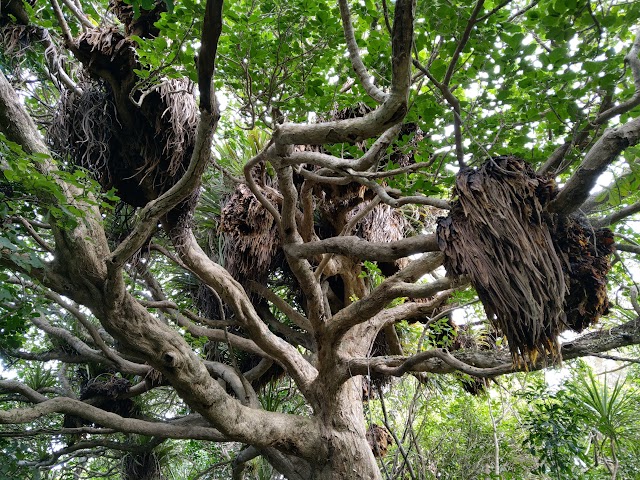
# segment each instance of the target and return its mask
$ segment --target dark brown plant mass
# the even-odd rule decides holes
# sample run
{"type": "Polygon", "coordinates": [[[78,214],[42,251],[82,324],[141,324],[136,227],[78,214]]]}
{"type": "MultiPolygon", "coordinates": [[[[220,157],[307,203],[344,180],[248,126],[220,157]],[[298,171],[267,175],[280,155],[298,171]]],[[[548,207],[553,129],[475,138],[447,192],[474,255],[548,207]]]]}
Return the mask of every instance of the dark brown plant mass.
{"type": "Polygon", "coordinates": [[[454,193],[455,198],[449,216],[439,219],[437,231],[439,246],[446,256],[445,266],[451,275],[469,275],[490,320],[506,337],[514,360],[532,366],[540,354],[553,361],[560,361],[558,335],[568,328],[580,331],[607,313],[606,275],[610,267],[608,256],[612,251],[613,239],[609,229],[590,230],[575,219],[547,213],[545,208],[555,194],[555,184],[550,178],[536,174],[527,163],[514,157],[497,157],[489,160],[477,169],[465,168],[458,173],[454,193]]]}
{"type": "Polygon", "coordinates": [[[375,456],[380,458],[386,456],[389,447],[394,444],[393,438],[386,428],[373,423],[368,429],[366,435],[367,440],[375,456]]]}
{"type": "MultiPolygon", "coordinates": [[[[186,80],[156,78],[153,82],[142,82],[136,71],[146,69],[140,64],[136,51],[136,42],[128,35],[153,36],[153,31],[142,32],[138,22],[132,32],[133,15],[122,15],[121,19],[125,24],[126,35],[116,25],[97,27],[86,31],[75,40],[72,49],[83,65],[83,81],[74,92],[63,91],[48,132],[49,140],[55,152],[75,164],[88,169],[106,190],[114,188],[122,201],[134,207],[140,207],[164,193],[182,177],[188,165],[194,146],[198,112],[192,84],[186,80]]],[[[115,1],[113,8],[121,8],[128,12],[131,7],[115,1]]],[[[160,11],[142,12],[157,19],[160,11]]],[[[190,208],[187,201],[179,210],[187,212],[190,208]]]]}
{"type": "MultiPolygon", "coordinates": [[[[264,283],[276,257],[281,257],[278,263],[282,263],[278,233],[274,219],[253,194],[246,185],[240,184],[226,201],[222,209],[219,226],[220,231],[224,236],[224,252],[221,252],[225,261],[225,267],[236,279],[244,283],[249,279],[264,283]]],[[[272,201],[276,200],[271,189],[265,187],[263,194],[272,201]]]]}

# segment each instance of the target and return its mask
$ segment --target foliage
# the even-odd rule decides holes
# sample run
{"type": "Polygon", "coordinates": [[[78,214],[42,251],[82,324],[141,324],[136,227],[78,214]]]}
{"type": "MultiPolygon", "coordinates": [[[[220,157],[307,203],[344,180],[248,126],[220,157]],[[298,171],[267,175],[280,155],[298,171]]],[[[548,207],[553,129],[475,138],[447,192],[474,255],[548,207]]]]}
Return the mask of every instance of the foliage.
{"type": "Polygon", "coordinates": [[[579,364],[561,389],[550,393],[543,384],[537,384],[522,395],[530,407],[525,413],[528,435],[525,443],[533,454],[539,459],[538,473],[547,475],[551,478],[565,479],[584,478],[636,478],[638,465],[633,458],[639,437],[638,425],[636,419],[637,404],[640,399],[637,389],[629,388],[623,379],[618,378],[614,381],[607,381],[606,375],[602,380],[596,378],[591,368],[584,364],[579,364]]]}
{"type": "Polygon", "coordinates": [[[523,394],[523,398],[529,403],[530,410],[524,414],[528,434],[525,443],[532,454],[538,458],[540,463],[535,472],[539,474],[547,474],[552,478],[564,479],[579,478],[580,466],[578,462],[586,462],[587,458],[584,442],[586,432],[583,424],[573,411],[568,409],[568,396],[565,390],[560,390],[555,394],[550,395],[545,392],[545,385],[539,384],[523,394]]]}
{"type": "MultiPolygon", "coordinates": [[[[560,390],[553,390],[536,373],[510,375],[477,384],[476,397],[465,392],[465,382],[479,382],[475,368],[499,368],[501,373],[549,366],[532,355],[528,366],[510,363],[506,339],[492,331],[477,298],[498,297],[508,313],[502,331],[515,325],[524,339],[548,318],[535,308],[553,308],[553,323],[530,350],[554,358],[568,315],[560,286],[583,267],[571,257],[540,270],[557,246],[523,228],[521,236],[537,255],[525,268],[517,259],[524,249],[504,241],[532,218],[552,222],[565,213],[546,211],[566,185],[580,183],[585,201],[570,212],[581,229],[581,254],[589,257],[598,228],[612,226],[618,247],[606,287],[578,284],[579,293],[597,291],[599,305],[610,312],[598,328],[570,341],[588,345],[579,355],[640,341],[631,323],[640,313],[637,303],[639,167],[640,36],[631,21],[640,17],[640,2],[573,0],[505,1],[417,1],[412,44],[407,48],[411,81],[403,103],[373,135],[365,132],[385,111],[366,90],[373,85],[384,94],[397,93],[398,46],[391,43],[403,29],[392,24],[402,1],[347,1],[357,52],[348,54],[340,3],[320,0],[226,1],[213,79],[222,115],[211,131],[196,133],[199,66],[212,64],[206,53],[205,0],[84,0],[41,2],[0,0],[0,73],[37,125],[35,133],[54,154],[36,153],[17,139],[11,121],[0,124],[0,404],[0,411],[26,411],[53,398],[86,403],[122,422],[105,434],[101,422],[58,410],[23,424],[0,427],[0,478],[117,478],[145,470],[176,478],[231,478],[237,457],[256,444],[265,457],[248,459],[246,477],[276,477],[271,448],[290,460],[306,437],[337,441],[306,456],[307,466],[366,446],[365,425],[385,425],[397,442],[372,470],[387,478],[637,478],[640,474],[639,369],[629,366],[627,380],[597,377],[586,365],[572,366],[560,390]],[[423,243],[411,254],[432,250],[436,217],[444,217],[456,179],[472,178],[470,167],[496,165],[498,156],[516,158],[532,175],[529,203],[502,178],[496,181],[508,191],[501,210],[485,217],[471,239],[491,240],[490,251],[505,267],[492,280],[484,263],[477,273],[476,290],[445,276],[438,264],[423,272],[425,257],[393,255],[414,236],[423,243]],[[51,139],[62,104],[85,91],[99,92],[105,102],[74,110],[66,152],[92,147],[101,161],[86,170],[51,139]],[[624,145],[599,166],[597,187],[593,168],[579,169],[615,127],[627,127],[624,145]],[[143,427],[192,425],[225,437],[219,442],[186,438],[183,433],[151,437],[143,427]],[[202,156],[206,161],[188,194],[156,216],[187,171],[202,156]],[[399,128],[364,169],[351,168],[377,147],[397,119],[399,128]],[[309,134],[292,144],[279,142],[292,126],[309,134]],[[195,263],[187,254],[192,232],[204,252],[195,263]],[[324,246],[320,254],[290,254],[303,244],[324,246]],[[524,284],[523,268],[534,276],[539,289],[513,289],[524,284]],[[95,395],[109,378],[124,390],[95,395]],[[359,55],[370,79],[362,79],[350,57],[359,55]],[[386,374],[400,365],[410,374],[397,381],[386,374]],[[387,259],[371,258],[370,251],[387,243],[387,259]],[[340,451],[338,440],[350,435],[359,441],[340,451]],[[256,412],[265,413],[262,432],[252,427],[256,412]],[[211,150],[199,151],[208,132],[214,136],[211,150]],[[119,265],[113,254],[137,246],[119,265]],[[559,301],[551,305],[545,296],[552,284],[559,301]],[[328,122],[335,122],[321,140],[314,134],[328,122]],[[127,204],[123,184],[141,201],[127,204]],[[518,321],[521,310],[534,318],[530,325],[518,321]],[[232,260],[242,265],[242,275],[230,273],[232,260]],[[531,203],[546,195],[533,216],[531,203]],[[116,10],[134,12],[127,21],[116,10]],[[332,250],[325,239],[345,247],[332,250]],[[364,250],[351,249],[355,237],[364,250]]],[[[500,190],[469,180],[469,186],[494,205],[500,190]]],[[[467,205],[459,215],[476,219],[490,210],[467,205]]],[[[357,469],[373,459],[364,454],[347,460],[357,469]]],[[[638,347],[612,353],[638,358],[638,347]]],[[[467,242],[460,255],[476,258],[467,242]]],[[[572,315],[584,319],[581,300],[572,315]]]]}

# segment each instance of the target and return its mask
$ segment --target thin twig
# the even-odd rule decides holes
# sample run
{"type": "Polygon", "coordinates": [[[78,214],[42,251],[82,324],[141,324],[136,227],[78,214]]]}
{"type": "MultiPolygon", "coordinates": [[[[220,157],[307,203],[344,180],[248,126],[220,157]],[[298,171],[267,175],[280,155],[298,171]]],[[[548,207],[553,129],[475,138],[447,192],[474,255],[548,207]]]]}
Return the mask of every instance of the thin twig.
{"type": "Polygon", "coordinates": [[[69,0],[61,0],[80,22],[84,28],[92,29],[96,27],[95,26],[78,7],[69,0]]]}
{"type": "Polygon", "coordinates": [[[70,29],[64,17],[63,13],[57,0],[50,0],[54,13],[63,33],[63,37],[67,46],[73,44],[73,37],[71,33],[70,29]]]}
{"type": "Polygon", "coordinates": [[[442,82],[444,86],[448,87],[456,66],[458,59],[470,37],[471,32],[476,22],[476,19],[484,4],[484,0],[478,0],[467,23],[466,27],[461,39],[458,43],[442,82]]]}
{"type": "Polygon", "coordinates": [[[34,240],[48,252],[50,253],[54,253],[54,248],[49,245],[35,230],[31,224],[26,219],[19,215],[17,218],[34,240]]]}
{"type": "Polygon", "coordinates": [[[369,96],[379,103],[383,103],[386,99],[388,95],[378,88],[375,84],[374,79],[368,72],[361,59],[352,24],[347,0],[338,0],[342,21],[344,34],[351,62],[355,72],[360,80],[362,86],[369,96]]]}
{"type": "Polygon", "coordinates": [[[590,353],[591,356],[594,356],[600,358],[629,363],[640,364],[640,359],[634,358],[625,357],[614,355],[602,353],[590,353]]]}

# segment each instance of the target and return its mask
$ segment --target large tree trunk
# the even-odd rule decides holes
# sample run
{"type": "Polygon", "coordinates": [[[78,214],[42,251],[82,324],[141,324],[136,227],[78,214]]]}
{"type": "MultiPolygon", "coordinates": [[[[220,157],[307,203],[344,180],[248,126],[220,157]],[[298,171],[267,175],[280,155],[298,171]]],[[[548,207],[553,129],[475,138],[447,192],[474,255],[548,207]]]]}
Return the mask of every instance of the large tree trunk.
{"type": "Polygon", "coordinates": [[[319,396],[319,403],[322,407],[321,418],[328,443],[329,455],[327,463],[314,473],[311,478],[319,480],[361,480],[382,479],[381,474],[370,446],[366,438],[366,431],[362,403],[362,382],[361,377],[354,377],[341,386],[336,394],[330,394],[324,397],[321,392],[319,396]]]}
{"type": "Polygon", "coordinates": [[[353,432],[341,432],[333,431],[330,439],[332,448],[329,463],[324,466],[313,474],[311,478],[314,480],[375,480],[382,479],[381,474],[371,450],[365,438],[361,438],[353,432]]]}

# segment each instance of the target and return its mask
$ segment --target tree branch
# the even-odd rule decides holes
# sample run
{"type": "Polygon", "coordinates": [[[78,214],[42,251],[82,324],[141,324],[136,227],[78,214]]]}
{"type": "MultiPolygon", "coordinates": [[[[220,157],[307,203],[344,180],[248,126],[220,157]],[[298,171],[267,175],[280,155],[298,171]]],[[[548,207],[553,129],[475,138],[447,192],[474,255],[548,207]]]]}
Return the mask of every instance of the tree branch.
{"type": "Polygon", "coordinates": [[[55,15],[59,25],[63,33],[63,37],[66,45],[73,45],[73,37],[72,35],[61,8],[57,0],[50,0],[55,15]]]}
{"type": "Polygon", "coordinates": [[[439,248],[434,234],[418,235],[387,243],[371,242],[356,236],[333,237],[302,244],[288,245],[283,248],[289,256],[309,258],[328,253],[338,254],[363,260],[389,262],[416,254],[430,252],[438,252],[439,248]]]}
{"type": "Polygon", "coordinates": [[[31,462],[23,462],[24,465],[38,468],[49,467],[55,465],[61,457],[77,453],[89,453],[100,447],[104,447],[113,450],[140,453],[148,452],[166,440],[166,439],[156,437],[148,441],[144,444],[128,443],[120,442],[103,439],[84,440],[69,446],[61,448],[49,454],[48,459],[31,462]]]}
{"type": "Polygon", "coordinates": [[[63,435],[109,435],[117,432],[113,429],[90,427],[76,427],[74,428],[69,428],[49,429],[45,428],[25,430],[14,430],[6,431],[4,430],[0,432],[0,437],[21,438],[34,437],[44,435],[54,436],[63,435]]]}
{"type": "MultiPolygon", "coordinates": [[[[310,263],[305,258],[287,257],[287,261],[291,270],[297,279],[300,287],[305,296],[307,304],[305,310],[310,325],[315,331],[319,331],[323,323],[330,314],[325,311],[324,297],[320,283],[314,274],[310,263]]],[[[303,243],[303,239],[298,231],[297,222],[297,203],[298,195],[293,179],[293,169],[288,166],[281,166],[279,161],[275,161],[278,183],[283,196],[282,209],[282,221],[280,234],[283,247],[287,245],[303,243]]]]}
{"type": "MultiPolygon", "coordinates": [[[[145,376],[151,368],[147,365],[137,364],[129,361],[123,358],[107,345],[96,328],[84,314],[77,308],[69,304],[59,295],[49,290],[30,283],[25,285],[34,290],[39,291],[47,298],[53,301],[72,314],[87,331],[96,345],[106,358],[100,363],[111,363],[122,372],[145,376]]],[[[72,339],[76,338],[69,332],[63,329],[58,329],[58,333],[64,332],[69,333],[62,338],[81,354],[87,354],[87,351],[82,351],[77,349],[74,344],[70,343],[68,337],[72,339]]],[[[50,334],[57,335],[51,331],[50,334]]],[[[87,348],[86,344],[82,343],[87,348]]]]}
{"type": "Polygon", "coordinates": [[[220,329],[214,329],[203,327],[196,325],[183,316],[176,316],[175,321],[179,326],[184,328],[193,335],[197,337],[205,337],[211,340],[219,342],[226,342],[228,339],[232,347],[263,357],[271,358],[262,349],[258,347],[254,341],[239,336],[231,333],[225,334],[224,330],[220,329]]]}
{"type": "Polygon", "coordinates": [[[295,165],[310,164],[330,169],[342,174],[344,170],[349,169],[359,172],[369,169],[385,152],[387,148],[397,136],[400,130],[400,125],[394,125],[382,134],[370,148],[359,159],[349,159],[339,158],[332,155],[316,152],[307,151],[301,152],[294,152],[286,156],[282,161],[284,165],[295,165]]]}
{"type": "Polygon", "coordinates": [[[371,323],[377,327],[382,328],[398,322],[402,320],[406,320],[410,321],[427,316],[431,316],[435,310],[443,305],[457,289],[444,290],[440,292],[427,302],[419,302],[408,301],[400,305],[393,307],[387,308],[383,310],[375,316],[371,318],[371,323]]]}
{"type": "Polygon", "coordinates": [[[471,14],[464,31],[461,39],[457,45],[446,72],[442,84],[446,87],[448,87],[454,72],[458,60],[460,55],[464,49],[470,37],[471,32],[476,23],[476,19],[482,9],[485,0],[478,0],[471,14]]]}
{"type": "Polygon", "coordinates": [[[202,112],[205,112],[214,117],[219,117],[218,107],[213,90],[213,86],[212,82],[215,70],[215,64],[218,42],[222,29],[222,14],[223,0],[207,0],[205,8],[205,14],[202,29],[201,46],[198,58],[198,83],[200,94],[200,108],[202,112]]]}
{"type": "MultiPolygon", "coordinates": [[[[420,258],[411,262],[407,267],[385,280],[368,295],[364,298],[350,304],[335,315],[327,326],[327,342],[333,346],[350,328],[366,321],[378,313],[392,300],[403,294],[397,295],[403,289],[397,287],[408,282],[415,282],[425,274],[434,270],[441,265],[444,258],[442,252],[425,254],[420,258]]],[[[444,282],[437,284],[443,288],[434,289],[433,294],[450,286],[450,280],[446,280],[446,286],[444,282]]]]}
{"type": "Polygon", "coordinates": [[[611,106],[611,101],[612,95],[607,95],[603,101],[597,116],[570,140],[559,146],[552,154],[538,171],[538,173],[543,174],[551,172],[557,167],[573,145],[579,145],[586,141],[590,132],[595,128],[605,124],[611,119],[629,111],[640,104],[640,32],[639,30],[629,52],[625,57],[624,61],[630,66],[634,82],[635,90],[634,94],[627,100],[615,106],[611,106]]]}
{"type": "Polygon", "coordinates": [[[359,79],[361,84],[368,95],[378,103],[383,103],[389,95],[378,88],[375,84],[374,78],[369,74],[361,59],[352,24],[347,0],[338,0],[344,33],[350,59],[355,72],[359,79]]]}
{"type": "Polygon", "coordinates": [[[26,396],[31,397],[38,404],[32,407],[7,410],[0,410],[0,424],[17,424],[28,423],[54,413],[61,413],[77,416],[108,428],[125,433],[131,433],[164,438],[205,440],[217,442],[230,440],[213,428],[196,426],[182,426],[159,422],[151,422],[130,418],[125,418],[110,412],[105,411],[81,401],[68,398],[59,397],[51,399],[41,396],[24,385],[15,385],[20,382],[5,380],[0,380],[0,388],[13,391],[22,390],[23,395],[25,390],[31,390],[26,396]]]}
{"type": "Polygon", "coordinates": [[[44,143],[43,139],[39,134],[35,124],[18,99],[16,94],[2,71],[0,71],[0,130],[6,135],[8,139],[22,146],[27,153],[37,153],[49,155],[49,151],[44,143]]]}
{"type": "MultiPolygon", "coordinates": [[[[541,358],[533,365],[514,365],[507,350],[496,351],[462,350],[450,353],[440,349],[425,351],[409,357],[376,357],[360,359],[344,359],[344,368],[352,375],[366,375],[373,372],[396,376],[409,372],[426,372],[442,374],[458,371],[481,377],[491,377],[521,371],[533,371],[547,368],[552,362],[546,358],[541,358]]],[[[619,326],[586,334],[571,341],[563,343],[561,347],[562,359],[567,360],[587,356],[626,346],[640,344],[640,317],[619,326]]]]}
{"type": "Polygon", "coordinates": [[[509,4],[514,0],[504,0],[504,1],[485,14],[480,17],[478,17],[475,21],[476,24],[480,23],[490,17],[509,4]]]}
{"type": "Polygon", "coordinates": [[[591,222],[594,227],[607,227],[620,221],[625,219],[630,216],[636,213],[640,212],[640,201],[622,208],[619,210],[605,217],[601,218],[592,219],[591,222]]]}
{"type": "Polygon", "coordinates": [[[204,283],[212,287],[234,311],[239,321],[247,330],[256,343],[269,356],[273,358],[283,365],[301,389],[305,391],[317,374],[316,369],[306,361],[298,351],[291,345],[270,332],[258,315],[241,285],[235,281],[225,269],[209,259],[197,243],[193,234],[189,233],[177,239],[179,253],[185,264],[197,274],[204,283]]]}
{"type": "Polygon", "coordinates": [[[210,164],[212,141],[220,116],[212,85],[218,41],[222,28],[222,0],[207,0],[200,52],[198,58],[198,82],[200,94],[200,108],[201,114],[197,129],[194,149],[187,170],[177,183],[155,200],[151,201],[139,212],[137,225],[110,256],[108,260],[111,276],[120,275],[120,271],[125,262],[144,244],[156,228],[158,220],[195,191],[206,168],[210,164]]]}
{"type": "Polygon", "coordinates": [[[394,24],[392,40],[392,79],[391,92],[381,106],[372,112],[362,117],[315,124],[300,124],[286,123],[276,126],[274,137],[276,143],[283,145],[293,145],[297,144],[312,145],[320,145],[329,143],[356,142],[379,135],[398,123],[404,118],[407,110],[411,68],[411,48],[413,40],[413,24],[415,8],[415,0],[397,0],[395,7],[394,24]]]}
{"type": "Polygon", "coordinates": [[[91,29],[96,27],[91,22],[78,7],[68,0],[61,0],[65,5],[73,14],[80,22],[84,27],[91,29]]]}
{"type": "Polygon", "coordinates": [[[426,298],[431,297],[437,293],[448,289],[454,287],[457,289],[467,286],[469,282],[467,278],[442,277],[442,278],[429,282],[416,284],[414,283],[407,283],[401,282],[394,286],[394,290],[397,297],[426,298]]]}
{"type": "Polygon", "coordinates": [[[260,295],[266,300],[270,302],[298,327],[304,330],[311,331],[312,327],[308,319],[297,311],[283,299],[268,288],[256,282],[251,281],[248,286],[250,290],[260,295]]]}
{"type": "Polygon", "coordinates": [[[456,156],[459,167],[462,168],[465,166],[463,145],[462,140],[462,126],[461,109],[459,100],[451,91],[449,87],[444,83],[439,82],[430,72],[430,71],[419,63],[417,59],[413,59],[413,63],[440,91],[447,102],[451,107],[453,112],[454,130],[454,136],[456,156]]]}
{"type": "Polygon", "coordinates": [[[640,246],[637,245],[625,244],[616,243],[616,249],[620,251],[623,251],[636,254],[640,254],[640,246]]]}
{"type": "Polygon", "coordinates": [[[637,144],[640,140],[640,118],[636,118],[617,128],[606,131],[588,152],[583,161],[554,200],[550,204],[547,210],[557,213],[569,214],[578,209],[587,199],[591,190],[595,185],[598,178],[616,157],[627,148],[637,144]]]}
{"type": "Polygon", "coordinates": [[[35,230],[31,224],[24,218],[18,215],[17,220],[22,224],[29,234],[40,246],[44,248],[47,252],[52,253],[54,252],[54,248],[49,245],[35,230]]]}

